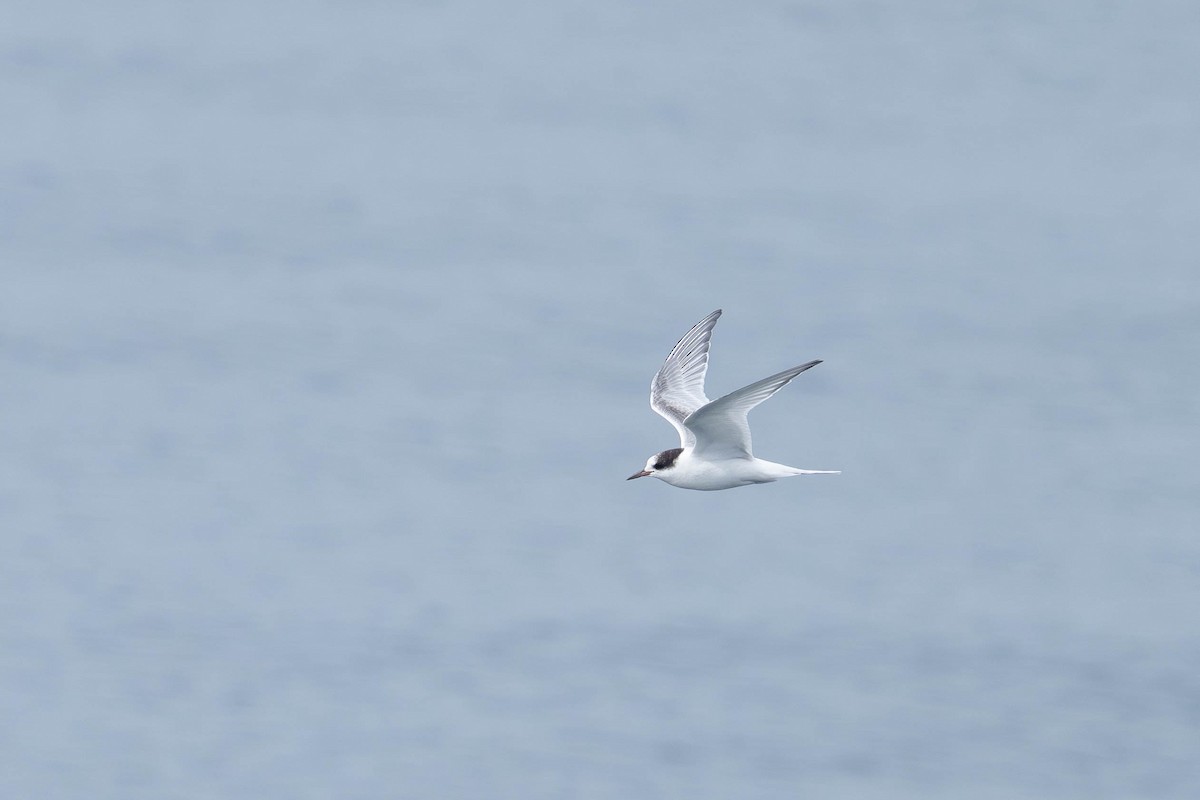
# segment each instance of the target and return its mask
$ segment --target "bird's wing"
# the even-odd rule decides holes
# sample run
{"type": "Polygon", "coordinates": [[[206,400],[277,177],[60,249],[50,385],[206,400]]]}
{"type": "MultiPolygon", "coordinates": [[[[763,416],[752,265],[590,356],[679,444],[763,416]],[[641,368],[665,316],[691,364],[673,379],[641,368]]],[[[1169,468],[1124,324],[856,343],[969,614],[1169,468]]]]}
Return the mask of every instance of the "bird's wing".
{"type": "Polygon", "coordinates": [[[763,379],[735,391],[705,405],[695,411],[685,419],[684,425],[695,437],[695,456],[713,459],[730,458],[752,458],[751,436],[747,415],[750,410],[771,396],[801,373],[820,363],[818,359],[763,379]]]}
{"type": "Polygon", "coordinates": [[[712,331],[722,311],[718,309],[708,315],[694,326],[675,346],[652,380],[650,398],[650,406],[673,425],[680,434],[681,446],[688,447],[695,443],[692,432],[684,426],[684,420],[696,410],[710,402],[704,393],[704,383],[712,331]]]}

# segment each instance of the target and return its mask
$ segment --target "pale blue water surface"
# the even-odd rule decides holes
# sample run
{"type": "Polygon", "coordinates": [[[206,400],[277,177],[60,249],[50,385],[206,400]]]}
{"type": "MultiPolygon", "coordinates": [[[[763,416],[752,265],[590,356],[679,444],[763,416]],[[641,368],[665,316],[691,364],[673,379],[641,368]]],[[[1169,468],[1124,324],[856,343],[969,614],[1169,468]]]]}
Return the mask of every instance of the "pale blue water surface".
{"type": "Polygon", "coordinates": [[[10,3],[0,42],[0,797],[45,799],[238,798],[688,798],[1198,798],[1200,788],[1200,11],[1193,2],[762,2],[213,2],[10,3]],[[675,436],[645,405],[649,379],[675,340],[714,307],[724,307],[708,379],[712,396],[813,357],[826,360],[753,414],[760,456],[844,473],[708,494],[623,479],[675,436]]]}

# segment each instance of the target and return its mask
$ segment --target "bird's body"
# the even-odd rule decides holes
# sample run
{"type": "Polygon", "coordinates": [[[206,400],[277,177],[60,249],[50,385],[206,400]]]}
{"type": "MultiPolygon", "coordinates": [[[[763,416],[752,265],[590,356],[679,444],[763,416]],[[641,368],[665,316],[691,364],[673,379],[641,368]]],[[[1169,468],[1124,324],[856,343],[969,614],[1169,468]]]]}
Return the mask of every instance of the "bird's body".
{"type": "Polygon", "coordinates": [[[775,481],[779,478],[805,474],[833,474],[837,471],[805,470],[757,458],[751,453],[751,438],[747,418],[748,412],[804,371],[820,363],[816,360],[758,381],[713,401],[704,396],[704,386],[712,330],[722,311],[718,309],[699,322],[677,343],[652,381],[650,403],[652,408],[670,422],[680,434],[681,446],[660,452],[648,460],[645,468],[628,479],[652,475],[676,487],[706,491],[719,490],[775,481]]]}
{"type": "Polygon", "coordinates": [[[654,472],[654,476],[676,487],[704,491],[713,491],[760,483],[772,482],[780,478],[812,472],[757,458],[737,458],[714,461],[696,457],[692,451],[685,449],[672,468],[654,472]]]}

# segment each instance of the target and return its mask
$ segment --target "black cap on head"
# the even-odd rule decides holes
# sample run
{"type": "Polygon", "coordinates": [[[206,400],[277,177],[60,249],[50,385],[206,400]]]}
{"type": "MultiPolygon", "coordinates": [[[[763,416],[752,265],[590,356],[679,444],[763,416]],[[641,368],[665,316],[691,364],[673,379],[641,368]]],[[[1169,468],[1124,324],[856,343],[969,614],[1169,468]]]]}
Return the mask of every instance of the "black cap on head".
{"type": "Polygon", "coordinates": [[[683,451],[683,448],[673,448],[660,452],[656,457],[653,465],[655,470],[662,470],[673,466],[683,451]]]}

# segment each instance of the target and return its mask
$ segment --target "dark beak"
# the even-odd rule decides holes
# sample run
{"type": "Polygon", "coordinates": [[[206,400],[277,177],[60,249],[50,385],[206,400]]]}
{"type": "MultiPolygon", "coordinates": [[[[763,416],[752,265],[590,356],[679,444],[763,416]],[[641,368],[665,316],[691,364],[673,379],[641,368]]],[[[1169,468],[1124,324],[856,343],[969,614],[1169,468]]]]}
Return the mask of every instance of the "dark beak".
{"type": "Polygon", "coordinates": [[[632,475],[625,480],[631,480],[642,477],[650,475],[652,472],[644,470],[639,472],[632,475]]]}

